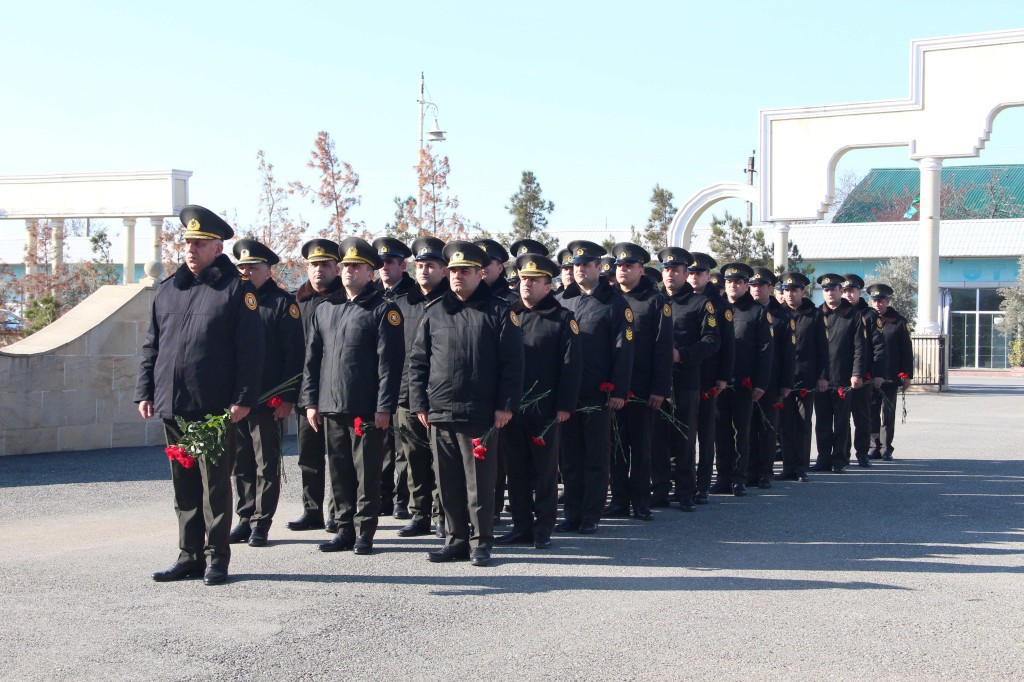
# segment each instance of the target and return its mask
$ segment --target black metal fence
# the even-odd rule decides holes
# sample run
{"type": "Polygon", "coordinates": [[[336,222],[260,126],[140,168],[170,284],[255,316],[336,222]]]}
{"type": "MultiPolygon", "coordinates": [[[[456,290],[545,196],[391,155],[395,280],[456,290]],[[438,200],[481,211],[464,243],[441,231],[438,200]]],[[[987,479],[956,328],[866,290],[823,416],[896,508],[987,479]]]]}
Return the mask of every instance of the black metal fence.
{"type": "Polygon", "coordinates": [[[948,362],[947,339],[945,335],[923,334],[911,334],[914,357],[914,374],[913,385],[926,387],[930,387],[934,390],[943,390],[947,385],[948,381],[947,372],[948,362]]]}

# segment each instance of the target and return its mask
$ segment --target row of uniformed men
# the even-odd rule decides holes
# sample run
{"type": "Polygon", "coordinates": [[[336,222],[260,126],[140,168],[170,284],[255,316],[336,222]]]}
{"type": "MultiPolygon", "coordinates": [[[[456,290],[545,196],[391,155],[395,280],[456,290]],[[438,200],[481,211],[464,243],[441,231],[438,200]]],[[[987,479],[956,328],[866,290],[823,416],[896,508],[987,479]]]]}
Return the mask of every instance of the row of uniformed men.
{"type": "Polygon", "coordinates": [[[240,523],[230,533],[232,541],[264,545],[277,501],[281,419],[299,404],[299,444],[305,514],[288,525],[295,530],[323,527],[324,451],[330,475],[335,536],[320,549],[370,554],[381,504],[381,478],[387,437],[393,435],[407,462],[412,518],[400,535],[429,534],[431,515],[446,534],[445,547],[429,555],[432,562],[468,558],[478,565],[489,563],[496,506],[503,496],[498,469],[503,457],[514,528],[497,541],[549,547],[552,530],[594,533],[602,516],[633,514],[649,521],[651,506],[664,505],[673,479],[682,510],[692,510],[714,492],[743,495],[747,480],[770,486],[778,402],[782,399],[784,477],[805,479],[809,456],[811,393],[819,413],[817,468],[844,466],[847,405],[840,388],[856,391],[866,374],[868,332],[864,317],[834,293],[847,278],[822,276],[827,302],[820,309],[800,299],[807,282],[798,272],[784,275],[785,307],[767,295],[774,276],[736,262],[723,267],[726,296],[709,286],[714,260],[673,247],[660,251],[661,285],[644,275],[649,254],[636,244],[616,244],[614,282],[601,277],[602,246],[577,240],[552,263],[542,245],[528,239],[513,245],[520,282],[517,296],[502,276],[507,253],[494,241],[443,243],[425,236],[408,247],[394,240],[312,240],[303,247],[310,277],[292,300],[269,277],[277,255],[255,241],[241,240],[233,247],[240,269],[252,285],[264,324],[263,389],[293,372],[300,356],[303,374],[300,393],[289,387],[240,421],[233,442],[240,523]],[[558,469],[565,484],[565,521],[555,526],[558,469]],[[408,257],[415,258],[415,279],[404,271],[408,257]],[[710,484],[717,451],[718,482],[710,484]],[[605,506],[611,468],[612,502],[605,506]],[[700,467],[696,465],[696,441],[701,443],[700,467]],[[560,265],[563,287],[554,293],[560,265]]]}

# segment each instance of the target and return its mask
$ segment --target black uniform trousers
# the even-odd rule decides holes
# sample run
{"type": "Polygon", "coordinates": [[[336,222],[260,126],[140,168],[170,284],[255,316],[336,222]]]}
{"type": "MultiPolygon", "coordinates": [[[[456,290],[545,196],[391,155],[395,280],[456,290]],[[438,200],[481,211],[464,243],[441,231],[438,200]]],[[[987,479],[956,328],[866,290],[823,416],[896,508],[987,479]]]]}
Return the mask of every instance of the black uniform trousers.
{"type": "Polygon", "coordinates": [[[487,450],[482,459],[475,457],[473,439],[482,439],[492,425],[466,422],[431,423],[430,433],[438,479],[438,486],[447,529],[446,545],[465,551],[477,548],[491,549],[493,545],[494,509],[494,494],[498,460],[494,455],[499,439],[497,430],[481,443],[487,450]]]}
{"type": "Polygon", "coordinates": [[[772,479],[776,448],[776,438],[779,427],[780,411],[773,408],[780,401],[780,392],[776,389],[769,389],[753,407],[751,419],[750,434],[750,455],[746,472],[748,484],[757,484],[761,478],[772,479]]]}
{"type": "Polygon", "coordinates": [[[535,538],[550,539],[557,519],[559,425],[555,424],[541,437],[544,426],[510,423],[501,430],[502,456],[507,476],[509,501],[514,531],[531,535],[535,538]],[[542,438],[544,445],[534,443],[534,438],[542,438]]]}
{"type": "Polygon", "coordinates": [[[673,478],[672,455],[672,427],[669,421],[661,414],[671,414],[673,402],[665,399],[658,414],[655,415],[652,429],[651,450],[651,497],[662,501],[667,500],[670,492],[673,478]]]}
{"type": "Polygon", "coordinates": [[[407,461],[399,440],[396,436],[394,428],[389,428],[384,437],[384,453],[381,483],[381,490],[382,506],[386,507],[395,504],[408,505],[409,499],[409,492],[407,478],[407,461]]]}
{"type": "MultiPolygon", "coordinates": [[[[229,536],[232,519],[232,486],[231,481],[234,429],[228,427],[224,450],[216,466],[210,465],[205,459],[197,458],[196,464],[188,470],[176,461],[170,462],[171,473],[179,531],[179,563],[194,560],[205,560],[208,564],[227,568],[230,560],[229,536]]],[[[168,445],[177,445],[183,433],[174,419],[164,419],[165,438],[168,445]]]]}
{"type": "Polygon", "coordinates": [[[380,478],[382,474],[384,430],[376,428],[371,420],[362,423],[362,435],[357,435],[353,417],[334,414],[323,415],[323,428],[326,440],[328,466],[333,497],[336,509],[335,516],[341,534],[355,534],[372,538],[377,528],[380,505],[380,478]]]}
{"type": "Polygon", "coordinates": [[[613,443],[610,467],[611,489],[611,503],[625,507],[632,502],[634,510],[648,510],[650,506],[651,490],[651,449],[654,421],[658,414],[645,403],[631,401],[613,415],[616,425],[618,439],[613,443]]]}
{"type": "Polygon", "coordinates": [[[705,392],[701,392],[701,397],[698,407],[696,438],[699,449],[699,455],[697,465],[697,491],[707,492],[711,485],[713,475],[716,447],[715,443],[716,437],[717,395],[708,395],[707,399],[703,397],[705,392]]]}
{"type": "Polygon", "coordinates": [[[407,464],[407,481],[409,501],[409,510],[413,520],[431,519],[436,523],[443,516],[438,489],[434,454],[432,450],[430,433],[420,422],[416,415],[407,408],[399,407],[397,419],[402,448],[407,464]]]}
{"type": "Polygon", "coordinates": [[[716,459],[717,481],[728,484],[741,484],[746,482],[747,468],[750,450],[750,422],[753,409],[752,391],[737,384],[721,392],[717,398],[718,412],[716,418],[716,459]]]}
{"type": "Polygon", "coordinates": [[[800,390],[794,390],[784,401],[784,407],[781,417],[782,461],[782,472],[784,476],[792,474],[806,474],[809,469],[812,431],[812,419],[815,391],[809,391],[804,397],[800,397],[800,390]]]}
{"type": "Polygon", "coordinates": [[[674,416],[678,424],[670,424],[672,449],[675,454],[676,463],[674,477],[676,484],[676,492],[681,502],[691,501],[698,489],[698,478],[696,470],[696,439],[700,398],[700,391],[696,389],[686,389],[676,386],[674,390],[674,416]]]}
{"type": "Polygon", "coordinates": [[[298,409],[297,414],[297,435],[298,465],[301,472],[303,505],[305,512],[331,518],[335,517],[335,506],[332,494],[326,509],[324,504],[327,466],[326,461],[326,450],[325,431],[322,427],[318,432],[312,428],[308,422],[304,409],[298,409]]]}
{"type": "Polygon", "coordinates": [[[610,461],[610,436],[611,410],[603,402],[596,405],[586,405],[585,408],[597,408],[587,412],[576,411],[562,426],[560,456],[560,468],[564,485],[564,501],[563,505],[565,520],[571,523],[600,521],[607,495],[610,461]]]}
{"type": "Polygon", "coordinates": [[[845,398],[839,397],[838,392],[830,389],[826,392],[814,392],[815,432],[817,452],[816,467],[846,466],[846,441],[849,432],[850,408],[849,395],[845,398]]]}
{"type": "Polygon", "coordinates": [[[278,505],[280,494],[280,476],[282,461],[283,421],[274,418],[273,411],[264,409],[253,409],[247,416],[232,427],[236,432],[234,440],[234,470],[235,490],[237,495],[236,512],[241,523],[249,523],[251,527],[266,530],[270,528],[278,505]]]}
{"type": "Polygon", "coordinates": [[[849,464],[851,460],[851,443],[856,454],[866,455],[870,447],[871,435],[871,404],[872,394],[875,389],[870,381],[866,381],[860,389],[852,389],[848,391],[846,399],[849,403],[853,426],[848,422],[846,426],[846,440],[844,452],[845,463],[849,464]]]}
{"type": "Polygon", "coordinates": [[[896,403],[899,386],[895,383],[886,383],[879,389],[873,389],[871,397],[871,437],[870,448],[877,450],[883,455],[893,453],[893,441],[896,419],[896,403]]]}

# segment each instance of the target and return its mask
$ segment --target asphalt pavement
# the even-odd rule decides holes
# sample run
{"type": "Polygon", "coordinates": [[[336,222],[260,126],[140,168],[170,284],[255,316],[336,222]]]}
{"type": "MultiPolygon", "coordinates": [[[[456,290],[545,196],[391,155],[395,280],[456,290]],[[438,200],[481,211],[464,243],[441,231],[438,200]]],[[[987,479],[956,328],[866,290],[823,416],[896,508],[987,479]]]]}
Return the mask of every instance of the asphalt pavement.
{"type": "Polygon", "coordinates": [[[177,558],[177,533],[167,461],[160,447],[0,458],[0,679],[279,680],[283,679],[480,680],[731,680],[1024,679],[1024,447],[1021,436],[1024,391],[1019,384],[962,379],[948,393],[907,395],[908,421],[897,430],[895,461],[814,476],[809,484],[782,482],[744,498],[717,497],[693,514],[660,508],[651,523],[621,519],[604,522],[597,535],[557,534],[551,550],[497,549],[492,567],[428,563],[426,553],[441,542],[432,538],[398,539],[399,520],[383,518],[372,556],[319,553],[315,545],[329,538],[325,532],[290,532],[283,522],[300,514],[299,474],[291,440],[282,500],[267,548],[234,546],[229,584],[207,588],[199,580],[158,585],[149,576],[177,558]]]}

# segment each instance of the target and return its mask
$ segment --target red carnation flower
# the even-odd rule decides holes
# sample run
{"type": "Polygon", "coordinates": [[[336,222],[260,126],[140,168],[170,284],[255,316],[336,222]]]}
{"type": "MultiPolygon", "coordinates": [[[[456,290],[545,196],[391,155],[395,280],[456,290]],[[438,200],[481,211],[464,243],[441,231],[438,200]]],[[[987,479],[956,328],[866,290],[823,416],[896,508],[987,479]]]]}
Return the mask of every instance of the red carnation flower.
{"type": "Polygon", "coordinates": [[[633,391],[628,391],[627,395],[627,399],[632,399],[634,396],[635,395],[633,391]]]}
{"type": "Polygon", "coordinates": [[[479,438],[474,438],[473,440],[472,438],[472,443],[475,447],[483,445],[482,444],[482,440],[479,438]]]}
{"type": "Polygon", "coordinates": [[[870,372],[869,372],[865,374],[864,379],[865,382],[870,382],[872,379],[870,372]]]}
{"type": "Polygon", "coordinates": [[[545,440],[541,437],[536,437],[532,438],[532,444],[536,446],[541,447],[545,445],[545,440]]]}
{"type": "Polygon", "coordinates": [[[837,392],[840,399],[845,399],[845,392],[843,388],[839,387],[838,389],[837,387],[837,392]]]}
{"type": "Polygon", "coordinates": [[[191,455],[184,449],[176,445],[165,447],[165,453],[171,461],[177,461],[183,468],[190,469],[195,466],[196,462],[195,457],[191,455]]]}
{"type": "Polygon", "coordinates": [[[749,377],[745,377],[741,380],[740,385],[744,388],[750,390],[753,388],[752,379],[749,377]]]}
{"type": "Polygon", "coordinates": [[[902,380],[905,380],[910,378],[908,374],[904,372],[900,372],[897,377],[902,380]]]}
{"type": "Polygon", "coordinates": [[[485,455],[487,451],[487,448],[481,445],[479,445],[473,448],[473,456],[478,459],[483,460],[485,459],[485,455]]]}
{"type": "Polygon", "coordinates": [[[775,404],[771,405],[771,409],[776,410],[783,410],[784,408],[784,402],[780,402],[775,404]]]}
{"type": "Polygon", "coordinates": [[[356,417],[354,421],[355,434],[358,436],[364,436],[363,426],[363,422],[361,417],[356,417]]]}
{"type": "Polygon", "coordinates": [[[808,394],[809,393],[807,389],[800,389],[799,393],[799,397],[802,398],[806,398],[808,394]]]}
{"type": "Polygon", "coordinates": [[[276,408],[282,405],[283,401],[280,396],[273,396],[266,403],[268,407],[272,408],[276,408]]]}
{"type": "Polygon", "coordinates": [[[717,388],[711,388],[708,393],[710,397],[715,397],[718,393],[719,392],[717,388]]]}
{"type": "Polygon", "coordinates": [[[615,389],[614,383],[609,382],[603,382],[597,387],[600,392],[612,393],[615,389]]]}
{"type": "Polygon", "coordinates": [[[701,400],[707,400],[711,397],[709,393],[707,392],[702,392],[701,396],[701,400]]]}

